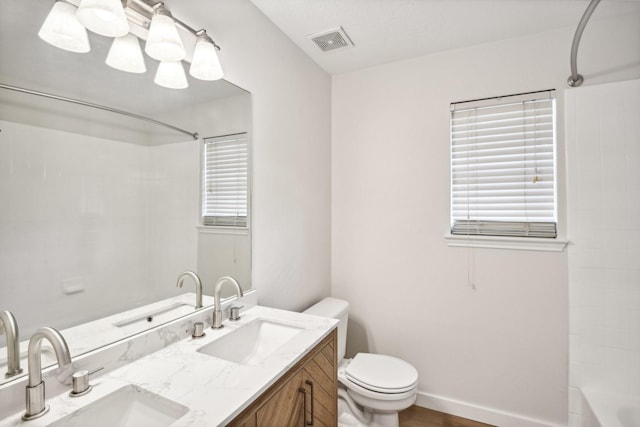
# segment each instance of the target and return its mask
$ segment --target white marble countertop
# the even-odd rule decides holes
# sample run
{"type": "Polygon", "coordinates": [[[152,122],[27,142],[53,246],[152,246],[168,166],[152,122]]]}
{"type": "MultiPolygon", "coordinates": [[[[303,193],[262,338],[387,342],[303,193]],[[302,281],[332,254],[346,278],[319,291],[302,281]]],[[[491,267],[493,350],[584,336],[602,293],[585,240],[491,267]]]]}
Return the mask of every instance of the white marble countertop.
{"type": "MultiPolygon", "coordinates": [[[[336,320],[259,306],[255,306],[242,313],[242,319],[236,322],[224,321],[225,328],[219,330],[205,329],[206,337],[199,339],[186,338],[147,355],[110,372],[92,379],[93,390],[85,396],[69,398],[68,390],[55,396],[47,396],[47,404],[51,407],[50,412],[38,419],[26,422],[21,421],[22,411],[11,415],[0,421],[0,427],[19,426],[41,427],[46,426],[74,412],[127,385],[132,385],[187,407],[188,411],[170,426],[175,427],[198,426],[222,426],[229,422],[296,363],[312,348],[331,332],[336,324],[336,320]],[[242,365],[200,353],[197,349],[220,338],[257,319],[271,320],[281,324],[298,327],[302,331],[286,342],[275,352],[257,365],[242,365]]],[[[162,333],[160,326],[158,333],[162,333]]]]}
{"type": "MultiPolygon", "coordinates": [[[[66,341],[72,357],[75,357],[105,345],[157,326],[174,319],[195,312],[196,293],[188,292],[116,314],[98,319],[75,326],[60,330],[66,341]]],[[[46,341],[42,343],[43,353],[42,366],[46,367],[55,363],[55,356],[52,349],[46,341]]],[[[27,351],[29,339],[20,342],[21,367],[27,372],[27,351]]],[[[6,348],[2,347],[0,351],[0,376],[6,369],[6,348]]],[[[214,303],[214,298],[203,294],[203,305],[211,307],[214,303]]]]}

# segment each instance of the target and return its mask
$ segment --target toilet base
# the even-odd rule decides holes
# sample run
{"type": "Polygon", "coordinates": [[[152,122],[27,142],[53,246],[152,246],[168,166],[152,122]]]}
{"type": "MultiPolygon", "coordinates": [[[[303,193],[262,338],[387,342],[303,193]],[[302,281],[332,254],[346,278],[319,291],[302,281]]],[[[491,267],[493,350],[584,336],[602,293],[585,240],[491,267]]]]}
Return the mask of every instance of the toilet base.
{"type": "MultiPolygon", "coordinates": [[[[360,419],[355,415],[343,397],[338,397],[338,427],[399,427],[399,420],[397,412],[383,413],[374,413],[368,410],[361,410],[361,408],[357,408],[360,412],[360,419]],[[362,415],[364,412],[364,418],[362,415]]],[[[355,401],[351,403],[355,405],[355,401]]]]}

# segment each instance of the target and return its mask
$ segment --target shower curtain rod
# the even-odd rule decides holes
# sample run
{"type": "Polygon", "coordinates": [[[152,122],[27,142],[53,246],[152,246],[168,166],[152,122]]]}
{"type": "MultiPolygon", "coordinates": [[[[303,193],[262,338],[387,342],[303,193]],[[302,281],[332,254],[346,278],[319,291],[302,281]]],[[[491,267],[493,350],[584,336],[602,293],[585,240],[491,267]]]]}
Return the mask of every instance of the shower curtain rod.
{"type": "Polygon", "coordinates": [[[583,32],[590,18],[600,1],[601,0],[591,0],[580,21],[577,28],[572,42],[570,62],[571,64],[571,75],[568,79],[567,82],[569,86],[574,87],[580,86],[584,81],[583,76],[578,73],[577,68],[577,54],[580,41],[583,32]]]}
{"type": "Polygon", "coordinates": [[[0,88],[9,90],[43,97],[75,104],[102,110],[134,118],[142,121],[146,121],[157,125],[165,127],[190,136],[195,140],[199,139],[199,134],[196,132],[190,132],[185,130],[163,122],[140,115],[122,110],[114,108],[61,96],[13,86],[0,83],[0,88]]]}

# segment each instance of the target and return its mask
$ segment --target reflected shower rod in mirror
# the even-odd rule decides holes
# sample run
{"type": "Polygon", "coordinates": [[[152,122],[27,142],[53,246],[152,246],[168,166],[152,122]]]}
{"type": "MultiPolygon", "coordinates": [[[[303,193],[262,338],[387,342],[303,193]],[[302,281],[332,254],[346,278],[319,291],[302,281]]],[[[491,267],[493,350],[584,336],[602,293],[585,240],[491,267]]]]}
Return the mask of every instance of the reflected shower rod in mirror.
{"type": "Polygon", "coordinates": [[[105,62],[109,66],[118,70],[133,73],[146,73],[146,66],[140,45],[139,39],[146,41],[144,51],[149,57],[159,62],[154,79],[155,84],[172,89],[183,89],[189,86],[184,70],[182,60],[190,61],[189,73],[192,77],[202,80],[211,81],[221,79],[224,75],[217,53],[221,49],[207,34],[205,29],[196,30],[173,16],[163,3],[146,0],[56,0],[38,33],[40,38],[50,44],[61,49],[77,53],[86,53],[91,50],[87,30],[102,36],[114,38],[105,62]],[[183,42],[188,42],[192,54],[189,58],[183,42]],[[184,36],[180,35],[179,28],[184,36]]]}
{"type": "Polygon", "coordinates": [[[190,136],[195,140],[199,140],[199,134],[196,132],[191,132],[163,122],[137,114],[122,110],[97,104],[61,96],[33,90],[0,83],[0,88],[17,92],[33,95],[56,100],[97,109],[131,117],[140,120],[152,123],[156,125],[162,126],[190,136]]]}

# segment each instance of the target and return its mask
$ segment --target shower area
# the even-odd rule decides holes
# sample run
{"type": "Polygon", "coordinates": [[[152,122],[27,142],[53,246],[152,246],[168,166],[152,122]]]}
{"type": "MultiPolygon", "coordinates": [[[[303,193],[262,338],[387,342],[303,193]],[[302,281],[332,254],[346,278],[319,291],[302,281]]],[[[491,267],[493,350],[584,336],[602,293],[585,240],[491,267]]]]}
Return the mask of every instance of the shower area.
{"type": "Polygon", "coordinates": [[[569,426],[574,427],[623,427],[640,426],[640,80],[626,81],[565,90],[568,206],[570,321],[569,354],[569,426]]]}

